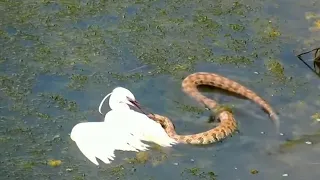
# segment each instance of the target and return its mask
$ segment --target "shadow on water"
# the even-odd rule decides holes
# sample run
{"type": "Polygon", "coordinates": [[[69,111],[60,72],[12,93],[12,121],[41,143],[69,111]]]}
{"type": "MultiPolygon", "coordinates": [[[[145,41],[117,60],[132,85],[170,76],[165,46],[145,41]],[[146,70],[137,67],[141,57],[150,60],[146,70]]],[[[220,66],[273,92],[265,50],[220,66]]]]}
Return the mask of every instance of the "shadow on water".
{"type": "MultiPolygon", "coordinates": [[[[308,49],[319,46],[320,20],[319,1],[294,1],[284,0],[276,1],[223,0],[207,1],[150,1],[146,0],[126,1],[34,1],[0,1],[0,45],[0,141],[1,161],[0,176],[9,179],[92,179],[219,179],[223,180],[236,179],[317,179],[320,175],[318,170],[319,134],[319,78],[293,55],[293,51],[308,49]],[[216,88],[200,87],[200,92],[222,104],[232,105],[240,132],[218,143],[206,146],[177,145],[171,148],[162,148],[155,146],[149,151],[141,153],[117,152],[117,158],[114,164],[96,167],[87,161],[69,136],[72,127],[79,122],[104,120],[97,110],[101,99],[116,86],[122,86],[131,90],[139,100],[149,111],[167,116],[173,121],[179,134],[197,133],[215,126],[207,121],[211,113],[181,91],[181,80],[187,75],[199,71],[219,73],[251,89],[269,102],[274,109],[280,112],[281,134],[276,134],[269,118],[256,104],[248,101],[242,97],[216,88]],[[282,9],[291,9],[290,13],[282,9]]],[[[109,111],[106,103],[102,112],[109,111]]]]}

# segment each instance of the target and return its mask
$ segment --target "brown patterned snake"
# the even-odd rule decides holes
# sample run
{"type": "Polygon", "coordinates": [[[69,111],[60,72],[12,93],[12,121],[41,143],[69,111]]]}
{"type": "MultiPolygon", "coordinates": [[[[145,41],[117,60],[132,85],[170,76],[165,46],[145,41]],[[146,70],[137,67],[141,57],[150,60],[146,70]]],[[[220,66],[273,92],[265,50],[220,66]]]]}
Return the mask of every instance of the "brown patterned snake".
{"type": "Polygon", "coordinates": [[[223,139],[230,135],[237,129],[237,125],[236,121],[233,116],[232,112],[226,109],[219,106],[216,101],[208,98],[200,93],[197,88],[198,85],[209,85],[227,90],[234,93],[241,95],[253,101],[263,107],[269,114],[271,118],[276,124],[278,127],[278,117],[269,104],[255,93],[249,89],[232,80],[213,73],[200,72],[189,75],[185,78],[182,83],[182,90],[187,94],[192,97],[199,102],[214,111],[219,119],[220,123],[217,127],[201,133],[189,135],[178,135],[175,130],[173,123],[166,117],[156,114],[149,114],[148,117],[160,123],[170,137],[174,139],[180,143],[191,144],[209,144],[223,139]]]}

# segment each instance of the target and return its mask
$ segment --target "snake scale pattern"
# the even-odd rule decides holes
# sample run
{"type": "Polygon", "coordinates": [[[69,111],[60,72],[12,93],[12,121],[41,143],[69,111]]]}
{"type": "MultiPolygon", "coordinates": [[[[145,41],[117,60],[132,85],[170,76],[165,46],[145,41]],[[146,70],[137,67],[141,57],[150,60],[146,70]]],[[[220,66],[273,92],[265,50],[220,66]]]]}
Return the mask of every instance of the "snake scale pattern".
{"type": "Polygon", "coordinates": [[[182,85],[182,90],[187,94],[196,100],[210,109],[215,113],[217,117],[220,121],[220,124],[214,128],[207,131],[195,134],[187,135],[179,135],[176,133],[174,125],[170,119],[164,116],[156,114],[149,114],[148,117],[154,120],[162,125],[168,135],[179,143],[198,145],[204,144],[208,144],[216,142],[221,140],[227,137],[237,130],[237,123],[233,116],[231,111],[221,106],[219,106],[217,102],[204,96],[197,88],[197,86],[202,85],[208,85],[216,87],[238,94],[247,98],[258,104],[265,110],[269,113],[270,117],[275,123],[278,127],[279,121],[277,115],[268,103],[254,92],[240,84],[232,80],[214,73],[201,72],[197,72],[188,76],[183,80],[182,85]]]}

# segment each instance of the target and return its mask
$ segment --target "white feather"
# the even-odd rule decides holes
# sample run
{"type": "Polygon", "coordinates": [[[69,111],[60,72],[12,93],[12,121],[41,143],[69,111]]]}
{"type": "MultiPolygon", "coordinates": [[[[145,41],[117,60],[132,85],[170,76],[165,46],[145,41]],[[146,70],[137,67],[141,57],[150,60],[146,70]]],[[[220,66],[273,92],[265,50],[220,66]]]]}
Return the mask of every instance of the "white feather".
{"type": "Polygon", "coordinates": [[[132,134],[141,141],[144,141],[153,142],[164,147],[170,147],[175,144],[177,144],[177,141],[176,141],[168,136],[168,135],[165,131],[160,124],[149,118],[144,114],[128,109],[126,112],[112,111],[106,114],[105,118],[105,122],[113,121],[112,122],[114,127],[117,127],[122,126],[123,130],[132,134]],[[114,119],[113,117],[121,117],[114,122],[113,123],[114,119]]]}
{"type": "Polygon", "coordinates": [[[101,114],[101,107],[106,97],[110,96],[109,104],[112,110],[108,112],[105,116],[104,122],[86,122],[75,125],[71,132],[71,139],[76,142],[77,145],[81,152],[94,164],[99,165],[96,157],[108,165],[115,157],[114,150],[131,151],[135,151],[135,152],[148,150],[149,145],[142,142],[143,141],[153,142],[164,147],[170,147],[178,142],[168,136],[160,124],[149,118],[144,114],[131,110],[128,105],[134,105],[128,101],[128,97],[133,100],[135,99],[132,93],[128,90],[124,88],[119,87],[115,89],[103,99],[99,107],[99,111],[101,114]]]}
{"type": "Polygon", "coordinates": [[[121,129],[121,127],[114,126],[109,122],[84,122],[76,125],[72,130],[71,135],[71,139],[76,142],[77,145],[81,152],[92,162],[97,165],[100,165],[95,158],[98,158],[108,165],[115,157],[114,152],[115,150],[132,151],[143,151],[147,150],[148,145],[142,142],[132,134],[124,129],[126,128],[121,129]]]}

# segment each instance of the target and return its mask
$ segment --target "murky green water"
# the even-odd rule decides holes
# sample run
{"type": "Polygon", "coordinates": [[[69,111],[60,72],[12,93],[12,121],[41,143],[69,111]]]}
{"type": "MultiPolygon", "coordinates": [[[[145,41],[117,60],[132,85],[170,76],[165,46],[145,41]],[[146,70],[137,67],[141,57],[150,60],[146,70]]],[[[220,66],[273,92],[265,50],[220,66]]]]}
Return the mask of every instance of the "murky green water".
{"type": "Polygon", "coordinates": [[[313,115],[319,112],[319,78],[308,69],[294,56],[300,52],[319,46],[320,32],[312,27],[317,18],[305,19],[306,13],[319,13],[320,1],[306,0],[255,1],[245,0],[185,1],[181,0],[167,1],[146,0],[126,1],[105,1],[101,0],[87,1],[56,1],[42,0],[15,1],[1,0],[0,5],[0,142],[1,160],[0,176],[9,179],[120,179],[217,179],[221,180],[280,179],[300,180],[305,179],[318,179],[319,175],[320,160],[319,156],[320,128],[313,115]],[[181,145],[165,149],[156,148],[144,155],[139,154],[133,163],[129,163],[125,158],[135,158],[135,153],[117,152],[117,160],[111,165],[104,165],[99,168],[88,162],[68,135],[74,125],[82,121],[100,121],[104,118],[98,113],[98,106],[102,98],[116,86],[122,86],[131,90],[139,101],[153,112],[167,116],[174,121],[178,132],[182,134],[198,132],[213,127],[207,122],[209,111],[197,111],[198,104],[180,90],[182,77],[197,71],[205,71],[218,73],[241,83],[254,90],[269,102],[280,113],[281,131],[282,135],[277,134],[273,125],[267,115],[255,104],[243,99],[207,90],[205,94],[233,107],[236,118],[240,125],[240,133],[220,143],[203,147],[181,145]],[[61,160],[54,168],[51,160],[61,160]]]}

